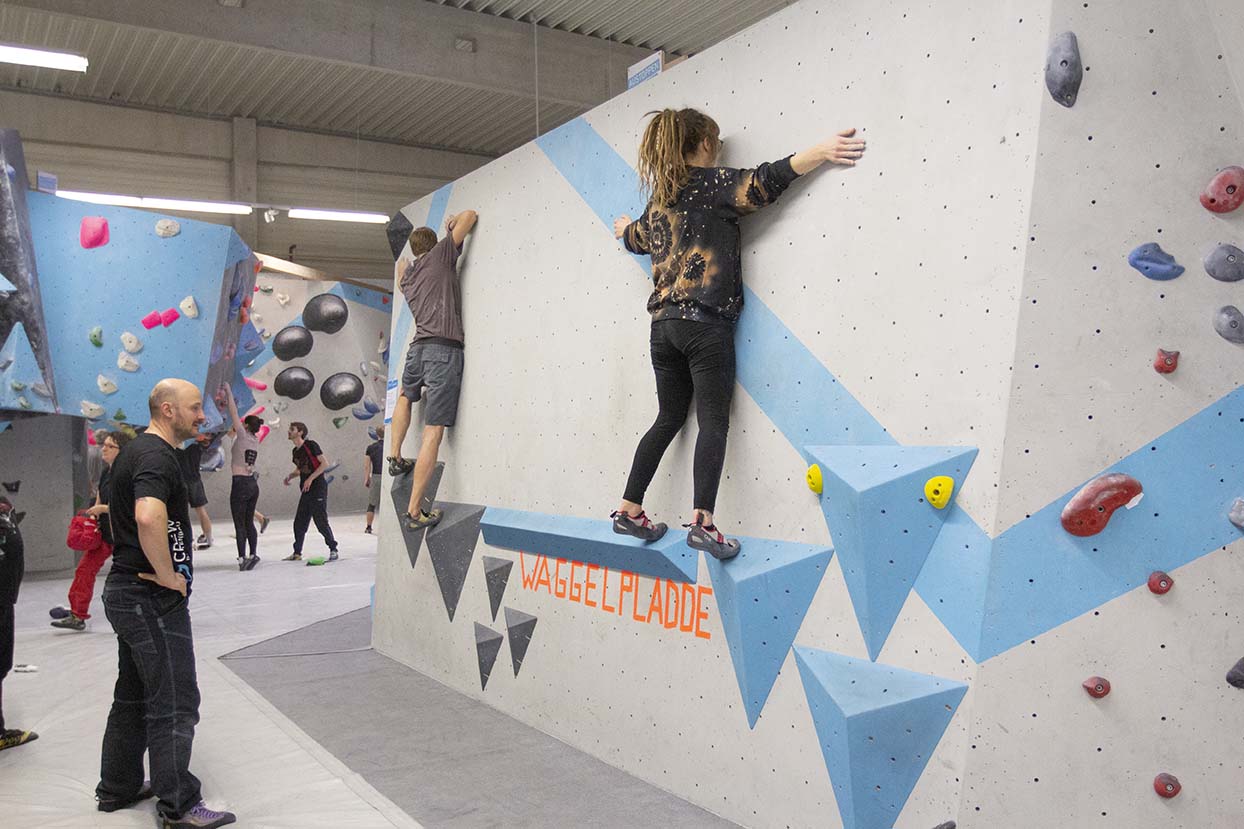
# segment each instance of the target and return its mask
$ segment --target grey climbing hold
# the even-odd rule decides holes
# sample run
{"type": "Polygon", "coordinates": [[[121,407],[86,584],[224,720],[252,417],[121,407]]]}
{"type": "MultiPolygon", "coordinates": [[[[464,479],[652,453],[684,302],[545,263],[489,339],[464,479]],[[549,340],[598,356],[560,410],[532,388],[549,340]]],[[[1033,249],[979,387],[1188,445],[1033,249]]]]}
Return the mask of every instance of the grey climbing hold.
{"type": "Polygon", "coordinates": [[[1075,104],[1083,76],[1083,69],[1076,36],[1073,32],[1068,31],[1056,35],[1049,48],[1045,70],[1045,79],[1047,88],[1054,100],[1062,106],[1070,108],[1075,104]]]}
{"type": "Polygon", "coordinates": [[[537,618],[529,614],[506,607],[505,612],[506,627],[509,638],[513,670],[516,677],[518,676],[523,660],[528,649],[537,618]]]}
{"type": "Polygon", "coordinates": [[[463,589],[480,533],[479,523],[486,509],[482,506],[467,504],[442,504],[443,514],[441,522],[426,533],[426,544],[449,619],[452,622],[463,589]]]}
{"type": "Polygon", "coordinates": [[[1226,340],[1237,343],[1244,343],[1244,316],[1236,306],[1227,305],[1217,311],[1214,321],[1215,330],[1226,340]]]}
{"type": "MultiPolygon", "coordinates": [[[[392,484],[391,493],[402,536],[412,569],[416,564],[425,529],[410,530],[406,528],[404,516],[407,511],[412,488],[412,472],[406,472],[395,477],[392,484]]],[[[438,462],[434,470],[420,505],[420,509],[431,510],[444,469],[444,464],[438,462]]]]}
{"type": "Polygon", "coordinates": [[[303,357],[310,353],[314,344],[313,336],[307,328],[297,325],[291,325],[283,328],[276,334],[271,343],[273,353],[279,360],[288,361],[303,357]]]}
{"type": "Polygon", "coordinates": [[[322,404],[329,409],[336,411],[359,402],[364,397],[364,386],[362,380],[354,374],[347,372],[338,372],[328,377],[320,387],[320,396],[322,404]]]}
{"type": "Polygon", "coordinates": [[[500,649],[503,638],[502,634],[477,622],[474,623],[477,654],[482,690],[486,689],[486,685],[500,649]]]}
{"type": "Polygon", "coordinates": [[[310,330],[333,334],[341,330],[348,320],[349,312],[346,302],[339,296],[328,293],[323,293],[311,298],[304,308],[302,316],[305,326],[310,330]]]}
{"type": "Polygon", "coordinates": [[[504,595],[513,561],[484,555],[483,560],[485,576],[489,598],[492,620],[495,621],[504,595]]]}
{"type": "Polygon", "coordinates": [[[955,821],[951,820],[938,825],[938,826],[933,829],[956,829],[957,825],[955,821]]]}
{"type": "Polygon", "coordinates": [[[1244,689],[1244,659],[1242,657],[1228,673],[1225,680],[1234,687],[1244,689]]]}
{"type": "Polygon", "coordinates": [[[1244,498],[1237,498],[1233,503],[1229,512],[1229,519],[1233,525],[1244,531],[1244,498]]]}
{"type": "Polygon", "coordinates": [[[1224,282],[1234,282],[1244,279],[1244,251],[1233,245],[1224,243],[1219,245],[1203,258],[1203,264],[1206,271],[1212,278],[1224,282]]]}
{"type": "Polygon", "coordinates": [[[312,392],[315,386],[315,379],[313,374],[307,369],[295,366],[284,369],[276,377],[273,382],[273,390],[277,395],[295,400],[303,399],[312,392]]]}
{"type": "Polygon", "coordinates": [[[1184,273],[1184,267],[1178,264],[1173,256],[1163,251],[1157,243],[1151,242],[1139,246],[1129,253],[1128,260],[1129,264],[1148,278],[1158,281],[1165,281],[1177,278],[1184,273]]]}

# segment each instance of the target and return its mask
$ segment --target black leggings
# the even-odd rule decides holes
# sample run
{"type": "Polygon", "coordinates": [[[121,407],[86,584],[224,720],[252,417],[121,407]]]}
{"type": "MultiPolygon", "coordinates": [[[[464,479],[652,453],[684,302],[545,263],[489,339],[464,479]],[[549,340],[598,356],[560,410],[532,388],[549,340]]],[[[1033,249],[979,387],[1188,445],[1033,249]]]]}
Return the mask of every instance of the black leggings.
{"type": "Polygon", "coordinates": [[[675,319],[654,322],[651,328],[651,356],[656,378],[659,412],[655,421],[638,445],[624,495],[624,500],[641,504],[664,453],[685,422],[693,396],[696,400],[699,431],[694,453],[694,509],[714,511],[724,461],[735,374],[734,325],[714,324],[675,319]]]}
{"type": "Polygon", "coordinates": [[[336,552],[337,546],[328,518],[327,505],[328,486],[322,476],[313,481],[310,490],[301,494],[293,524],[294,536],[293,553],[301,554],[307,530],[312,520],[325,541],[330,551],[336,552]]]}
{"type": "Polygon", "coordinates": [[[248,543],[251,557],[256,555],[258,533],[254,523],[254,518],[259,492],[258,482],[254,476],[233,475],[230,497],[231,513],[235,530],[236,541],[239,558],[246,556],[246,548],[248,543]]]}

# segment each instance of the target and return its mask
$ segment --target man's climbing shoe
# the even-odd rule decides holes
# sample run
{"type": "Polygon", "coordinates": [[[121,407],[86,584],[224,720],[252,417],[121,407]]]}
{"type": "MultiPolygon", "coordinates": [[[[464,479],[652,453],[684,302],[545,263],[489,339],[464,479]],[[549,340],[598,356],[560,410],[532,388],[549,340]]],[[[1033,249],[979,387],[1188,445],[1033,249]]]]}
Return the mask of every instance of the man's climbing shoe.
{"type": "Polygon", "coordinates": [[[9,729],[0,732],[0,751],[7,749],[14,748],[37,739],[39,735],[32,731],[25,731],[18,729],[9,729]]]}
{"type": "Polygon", "coordinates": [[[137,794],[126,798],[102,798],[97,796],[97,805],[98,811],[111,813],[123,809],[128,808],[154,796],[149,782],[145,782],[137,794]]]}
{"type": "Polygon", "coordinates": [[[83,631],[87,628],[85,620],[76,616],[71,613],[70,615],[50,622],[52,627],[77,631],[83,631]]]}
{"type": "Polygon", "coordinates": [[[410,531],[414,531],[433,527],[439,523],[443,515],[442,509],[434,509],[429,512],[421,510],[417,516],[413,516],[408,513],[404,514],[403,519],[403,523],[406,529],[410,531]]]}
{"type": "Polygon", "coordinates": [[[301,561],[302,557],[300,553],[295,552],[288,556],[282,559],[282,561],[301,561]]]}
{"type": "Polygon", "coordinates": [[[392,457],[388,459],[389,471],[391,478],[410,471],[414,466],[414,461],[399,457],[392,457]]]}
{"type": "Polygon", "coordinates": [[[642,510],[637,516],[631,516],[624,511],[616,511],[610,514],[613,521],[613,529],[615,533],[633,536],[647,542],[653,542],[660,539],[666,532],[668,528],[664,523],[653,523],[642,510]]]}
{"type": "Polygon", "coordinates": [[[337,550],[331,550],[326,561],[331,562],[335,562],[339,560],[339,556],[337,550]]]}
{"type": "Polygon", "coordinates": [[[254,569],[260,561],[260,557],[255,555],[247,557],[244,563],[243,568],[246,572],[254,569]]]}
{"type": "Polygon", "coordinates": [[[182,827],[198,829],[211,829],[235,823],[237,818],[232,812],[212,810],[201,801],[178,819],[172,819],[165,816],[161,816],[161,826],[165,829],[181,829],[182,827]]]}
{"type": "Polygon", "coordinates": [[[726,560],[737,556],[741,549],[740,543],[737,539],[727,538],[713,525],[703,525],[698,522],[684,525],[688,530],[687,544],[694,549],[703,550],[719,560],[726,560]]]}

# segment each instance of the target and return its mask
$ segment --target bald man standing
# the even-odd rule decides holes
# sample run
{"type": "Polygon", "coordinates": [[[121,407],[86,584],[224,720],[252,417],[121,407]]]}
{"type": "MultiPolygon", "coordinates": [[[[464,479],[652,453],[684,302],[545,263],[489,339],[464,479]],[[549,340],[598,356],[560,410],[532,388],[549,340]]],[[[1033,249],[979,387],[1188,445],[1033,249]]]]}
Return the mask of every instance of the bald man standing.
{"type": "Polygon", "coordinates": [[[201,799],[199,780],[188,770],[200,698],[198,690],[188,601],[193,580],[193,542],[188,505],[188,492],[176,448],[196,435],[205,421],[200,390],[182,379],[160,380],[149,397],[150,424],[146,431],[128,444],[113,463],[110,511],[115,544],[112,567],[103,590],[103,606],[119,642],[119,674],[103,741],[100,782],[96,792],[99,811],[113,812],[155,795],[163,827],[217,827],[236,822],[234,814],[209,810],[201,799]],[[150,785],[144,784],[143,752],[149,755],[150,785]]]}

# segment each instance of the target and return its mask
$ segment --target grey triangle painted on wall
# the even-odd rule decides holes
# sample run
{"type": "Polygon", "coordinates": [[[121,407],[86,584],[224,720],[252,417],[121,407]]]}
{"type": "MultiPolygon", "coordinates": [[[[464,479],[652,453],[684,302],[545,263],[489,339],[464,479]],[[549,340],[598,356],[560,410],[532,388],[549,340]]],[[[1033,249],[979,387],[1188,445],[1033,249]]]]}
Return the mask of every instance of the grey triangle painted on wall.
{"type": "Polygon", "coordinates": [[[441,522],[427,532],[426,539],[427,548],[449,618],[452,622],[463,589],[480,533],[480,522],[485,510],[484,506],[441,502],[444,513],[441,522]]]}
{"type": "Polygon", "coordinates": [[[513,561],[484,555],[483,559],[485,576],[489,597],[492,619],[495,623],[508,582],[513,561]]]}
{"type": "Polygon", "coordinates": [[[515,676],[518,676],[522,663],[528,649],[537,618],[529,614],[506,607],[505,612],[506,627],[509,640],[512,663],[515,676]]]}
{"type": "MultiPolygon", "coordinates": [[[[397,517],[398,526],[405,544],[412,569],[416,564],[425,530],[421,529],[412,531],[406,529],[404,515],[408,507],[412,486],[413,470],[393,478],[391,493],[397,517]]],[[[434,500],[443,474],[444,464],[438,462],[434,470],[421,505],[423,509],[429,509],[434,500]]]]}
{"type": "Polygon", "coordinates": [[[486,685],[502,644],[503,635],[478,622],[474,624],[477,654],[482,690],[486,689],[486,685]]]}

